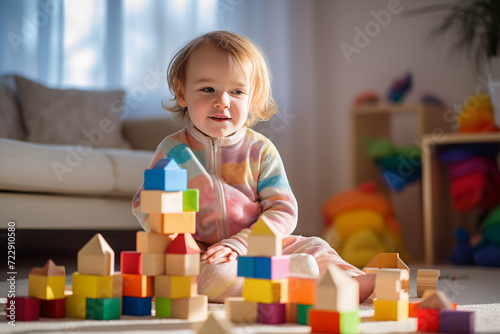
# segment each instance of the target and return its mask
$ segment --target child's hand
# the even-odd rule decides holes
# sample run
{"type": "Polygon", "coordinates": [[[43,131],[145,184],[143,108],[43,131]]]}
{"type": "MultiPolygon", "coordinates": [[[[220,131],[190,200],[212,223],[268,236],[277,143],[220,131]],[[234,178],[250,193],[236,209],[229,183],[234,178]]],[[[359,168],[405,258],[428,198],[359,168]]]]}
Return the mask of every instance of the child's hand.
{"type": "Polygon", "coordinates": [[[208,248],[206,252],[201,256],[201,261],[207,261],[207,263],[222,262],[227,262],[236,260],[238,255],[236,251],[235,251],[229,247],[221,245],[220,243],[216,243],[208,248]]]}

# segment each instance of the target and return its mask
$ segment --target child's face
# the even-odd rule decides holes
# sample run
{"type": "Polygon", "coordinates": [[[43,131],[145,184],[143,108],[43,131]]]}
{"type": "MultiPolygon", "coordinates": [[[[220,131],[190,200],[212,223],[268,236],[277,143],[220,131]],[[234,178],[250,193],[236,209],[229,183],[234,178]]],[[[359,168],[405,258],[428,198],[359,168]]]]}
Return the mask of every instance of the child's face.
{"type": "Polygon", "coordinates": [[[250,88],[245,75],[231,66],[227,55],[211,44],[202,44],[197,47],[191,55],[188,64],[183,92],[177,95],[178,104],[182,107],[187,107],[190,119],[199,130],[211,137],[223,137],[231,135],[244,125],[248,117],[250,98],[250,88]]]}

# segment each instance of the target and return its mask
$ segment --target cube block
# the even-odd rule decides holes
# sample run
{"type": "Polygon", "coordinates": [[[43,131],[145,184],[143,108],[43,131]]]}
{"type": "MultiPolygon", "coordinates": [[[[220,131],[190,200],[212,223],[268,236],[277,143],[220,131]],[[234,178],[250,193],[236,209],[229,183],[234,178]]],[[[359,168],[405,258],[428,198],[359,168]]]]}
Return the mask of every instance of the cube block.
{"type": "Polygon", "coordinates": [[[178,319],[197,320],[203,320],[207,318],[208,306],[208,299],[206,295],[198,295],[194,297],[184,298],[171,299],[172,307],[172,318],[178,319]]]}
{"type": "Polygon", "coordinates": [[[420,332],[427,332],[438,333],[440,327],[439,323],[440,317],[440,309],[435,309],[417,308],[417,323],[418,321],[417,330],[420,332]]]}
{"type": "Polygon", "coordinates": [[[47,300],[60,299],[64,299],[65,282],[66,278],[65,276],[46,276],[29,274],[28,279],[28,293],[29,297],[47,300]]]}
{"type": "Polygon", "coordinates": [[[156,296],[155,299],[155,309],[156,313],[155,315],[156,317],[167,318],[171,318],[172,316],[172,306],[171,299],[169,298],[165,298],[156,296]]]}
{"type": "Polygon", "coordinates": [[[255,278],[272,279],[281,279],[289,277],[289,264],[290,264],[288,256],[273,256],[269,257],[255,257],[255,278]]]}
{"type": "Polygon", "coordinates": [[[255,278],[255,257],[243,256],[239,256],[237,260],[237,276],[242,277],[255,278]]]}
{"type": "Polygon", "coordinates": [[[48,300],[40,299],[40,317],[45,318],[64,318],[65,316],[65,298],[61,298],[63,299],[54,299],[48,300]]]}
{"type": "Polygon", "coordinates": [[[173,236],[160,233],[150,233],[143,231],[138,231],[136,235],[136,251],[139,253],[164,253],[173,240],[173,236]]]}
{"type": "Polygon", "coordinates": [[[313,305],[301,304],[296,304],[297,306],[297,322],[298,324],[307,325],[309,324],[308,318],[308,313],[310,308],[314,306],[313,305]]]}
{"type": "Polygon", "coordinates": [[[288,301],[287,294],[287,280],[270,280],[249,278],[245,278],[243,290],[243,296],[245,300],[250,301],[261,303],[267,303],[271,304],[276,303],[283,303],[288,301]]]}
{"type": "Polygon", "coordinates": [[[86,305],[86,319],[103,320],[109,320],[120,319],[121,310],[120,299],[116,298],[100,298],[96,299],[88,298],[86,305]]]}
{"type": "Polygon", "coordinates": [[[264,303],[258,303],[258,323],[265,324],[282,324],[286,322],[286,303],[270,303],[272,304],[264,303]]]}
{"type": "Polygon", "coordinates": [[[168,192],[159,190],[142,190],[140,196],[141,196],[140,200],[141,212],[144,213],[178,213],[182,212],[183,206],[183,191],[168,192]]]}
{"type": "Polygon", "coordinates": [[[144,189],[151,190],[161,190],[169,192],[178,191],[182,191],[187,189],[187,170],[183,169],[174,170],[162,169],[146,169],[144,175],[144,189]]]}
{"type": "Polygon", "coordinates": [[[152,276],[141,275],[131,274],[122,274],[123,280],[123,296],[136,297],[150,297],[154,296],[154,277],[152,276]]]}
{"type": "Polygon", "coordinates": [[[156,232],[164,234],[184,233],[188,233],[193,234],[196,232],[196,212],[192,211],[184,211],[186,212],[172,213],[150,214],[150,230],[154,229],[156,232]]]}
{"type": "Polygon", "coordinates": [[[122,315],[141,316],[150,316],[152,308],[152,297],[139,297],[123,296],[122,301],[122,315]]]}
{"type": "Polygon", "coordinates": [[[145,254],[141,254],[142,259],[142,263],[141,274],[149,276],[156,276],[165,274],[165,253],[157,254],[147,254],[143,253],[145,254]]]}
{"type": "Polygon", "coordinates": [[[358,333],[358,329],[360,321],[358,310],[353,310],[355,311],[347,312],[340,312],[340,333],[358,333]]]}
{"type": "Polygon", "coordinates": [[[245,301],[243,297],[229,297],[225,299],[226,318],[230,321],[234,323],[257,323],[258,307],[256,302],[245,301]]]}
{"type": "Polygon", "coordinates": [[[167,253],[165,257],[165,271],[166,275],[177,276],[193,276],[199,274],[200,266],[200,256],[198,253],[190,254],[169,254],[167,253]]]}
{"type": "Polygon", "coordinates": [[[122,274],[141,274],[142,264],[142,260],[141,253],[134,251],[122,251],[120,254],[120,270],[122,274]]]}
{"type": "Polygon", "coordinates": [[[87,319],[86,318],[86,306],[87,298],[83,296],[78,296],[72,295],[66,297],[65,306],[65,313],[67,318],[87,319]]]}
{"type": "Polygon", "coordinates": [[[72,275],[72,279],[73,295],[82,297],[93,298],[111,298],[113,294],[113,276],[82,275],[76,272],[72,275]]]}
{"type": "Polygon", "coordinates": [[[183,211],[191,211],[198,212],[199,210],[199,190],[197,189],[188,189],[183,192],[183,211]]]}
{"type": "Polygon", "coordinates": [[[409,315],[409,304],[408,300],[391,301],[379,300],[378,299],[374,301],[374,320],[379,321],[387,321],[391,320],[395,321],[399,321],[408,319],[409,315]]]}
{"type": "Polygon", "coordinates": [[[252,232],[248,237],[248,249],[247,256],[260,256],[262,257],[279,256],[282,254],[282,246],[281,239],[274,235],[254,235],[252,232]]]}
{"type": "Polygon", "coordinates": [[[39,319],[40,307],[40,299],[24,296],[19,296],[17,297],[7,299],[6,311],[6,315],[7,321],[14,321],[12,320],[21,321],[34,321],[39,319]]]}
{"type": "Polygon", "coordinates": [[[317,280],[312,278],[296,277],[288,277],[288,298],[290,302],[298,304],[303,304],[314,305],[316,302],[316,288],[317,280]]]}
{"type": "Polygon", "coordinates": [[[474,333],[474,312],[467,311],[443,310],[442,309],[440,313],[439,326],[439,332],[444,333],[448,333],[467,334],[474,333]]]}
{"type": "Polygon", "coordinates": [[[333,311],[329,311],[312,308],[309,311],[309,325],[311,328],[311,333],[340,333],[340,313],[333,311]]]}

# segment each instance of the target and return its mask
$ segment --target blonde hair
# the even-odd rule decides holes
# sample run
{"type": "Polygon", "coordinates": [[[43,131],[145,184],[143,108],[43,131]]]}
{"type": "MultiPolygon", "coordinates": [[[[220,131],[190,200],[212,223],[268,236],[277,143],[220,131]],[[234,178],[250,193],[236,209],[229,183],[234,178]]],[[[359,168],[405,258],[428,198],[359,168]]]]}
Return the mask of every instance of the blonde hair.
{"type": "Polygon", "coordinates": [[[261,50],[257,46],[244,36],[234,33],[226,31],[213,31],[200,36],[191,41],[178,51],[169,64],[167,72],[167,78],[170,92],[175,96],[170,100],[176,102],[171,105],[162,104],[163,108],[179,115],[184,120],[187,116],[187,107],[182,107],[178,104],[177,99],[178,94],[183,91],[186,78],[186,74],[189,58],[196,48],[202,43],[209,43],[226,53],[232,63],[239,66],[244,72],[250,81],[251,97],[249,114],[245,124],[249,127],[255,124],[259,121],[267,120],[274,115],[278,111],[278,107],[272,97],[271,86],[271,77],[266,60],[261,50]]]}

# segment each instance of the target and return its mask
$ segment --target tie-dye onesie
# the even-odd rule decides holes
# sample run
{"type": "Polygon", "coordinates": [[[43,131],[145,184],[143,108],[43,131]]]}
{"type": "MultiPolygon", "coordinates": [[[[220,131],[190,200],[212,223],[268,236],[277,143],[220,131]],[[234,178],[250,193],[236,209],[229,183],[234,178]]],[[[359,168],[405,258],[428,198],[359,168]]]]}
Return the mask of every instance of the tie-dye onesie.
{"type": "MultiPolygon", "coordinates": [[[[332,262],[344,269],[352,276],[361,275],[361,271],[346,262],[322,239],[315,237],[304,237],[291,235],[297,224],[297,203],[290,187],[280,155],[272,142],[262,135],[250,129],[244,127],[231,136],[220,138],[212,138],[205,135],[191,124],[184,129],[164,139],[159,145],[149,169],[161,158],[174,159],[180,166],[188,171],[188,188],[197,188],[200,192],[199,204],[200,208],[197,217],[195,238],[203,251],[208,247],[218,242],[233,249],[240,255],[247,254],[247,237],[258,218],[262,216],[283,239],[283,255],[305,253],[315,257],[320,270],[332,262]]],[[[207,294],[212,301],[222,301],[229,296],[241,295],[243,280],[236,276],[236,261],[221,263],[203,264],[198,279],[200,293],[207,294]]],[[[133,212],[137,217],[145,230],[149,230],[147,216],[140,212],[140,193],[143,186],[133,198],[133,212]]]]}

